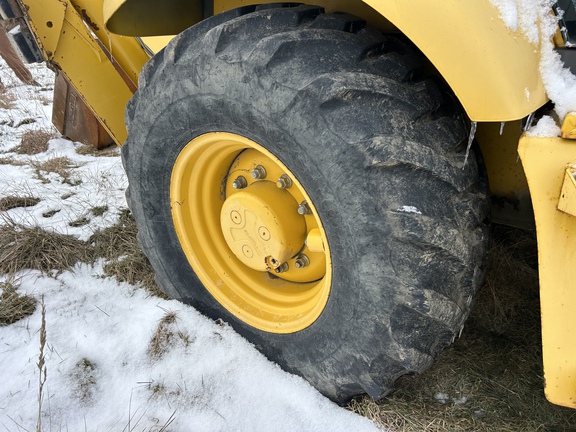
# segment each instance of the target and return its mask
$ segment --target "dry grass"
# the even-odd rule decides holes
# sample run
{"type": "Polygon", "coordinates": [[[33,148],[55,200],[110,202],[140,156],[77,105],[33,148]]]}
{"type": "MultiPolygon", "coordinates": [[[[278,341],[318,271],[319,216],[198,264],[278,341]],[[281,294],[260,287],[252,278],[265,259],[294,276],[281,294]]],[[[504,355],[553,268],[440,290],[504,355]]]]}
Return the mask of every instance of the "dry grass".
{"type": "Polygon", "coordinates": [[[0,274],[12,274],[25,269],[34,269],[48,273],[53,270],[62,271],[69,269],[79,261],[86,261],[87,255],[85,244],[71,236],[44,231],[38,227],[24,227],[10,221],[4,221],[4,225],[0,226],[0,274]]]}
{"type": "Polygon", "coordinates": [[[21,142],[13,151],[19,154],[35,155],[44,152],[48,149],[48,144],[49,140],[57,136],[54,132],[42,130],[30,130],[23,133],[21,137],[21,142]]]}
{"type": "Polygon", "coordinates": [[[97,368],[95,364],[86,358],[82,358],[76,365],[72,373],[72,377],[74,385],[74,390],[78,398],[83,402],[90,402],[93,398],[96,388],[97,382],[96,378],[97,372],[97,368]]]}
{"type": "Polygon", "coordinates": [[[79,227],[84,226],[90,223],[90,219],[89,219],[86,217],[81,217],[77,219],[68,223],[69,226],[74,227],[79,227]]]}
{"type": "Polygon", "coordinates": [[[13,94],[6,92],[6,88],[2,85],[0,87],[0,109],[4,109],[9,110],[14,108],[15,104],[16,97],[13,94]]]}
{"type": "Polygon", "coordinates": [[[536,242],[533,234],[497,226],[486,282],[480,291],[474,308],[461,338],[441,355],[429,371],[422,375],[405,377],[398,380],[396,393],[377,403],[367,398],[360,398],[352,401],[349,408],[394,431],[449,431],[462,430],[485,431],[576,431],[576,411],[550,404],[543,395],[536,242]]]}
{"type": "Polygon", "coordinates": [[[118,224],[100,231],[91,236],[88,243],[92,249],[94,259],[101,257],[108,261],[104,268],[106,275],[113,277],[122,282],[133,284],[140,283],[150,294],[167,299],[166,295],[159,289],[154,279],[154,272],[148,260],[141,250],[137,240],[137,229],[136,224],[130,212],[127,210],[122,213],[118,224]]]}
{"type": "Polygon", "coordinates": [[[82,182],[79,180],[71,180],[72,171],[70,170],[79,166],[75,164],[67,157],[56,157],[43,162],[33,162],[32,165],[35,169],[36,175],[41,182],[45,183],[49,183],[49,180],[45,177],[44,173],[54,173],[59,175],[63,179],[62,182],[72,185],[76,185],[82,182]]]}
{"type": "Polygon", "coordinates": [[[24,196],[9,196],[0,198],[0,211],[7,211],[11,209],[22,207],[30,207],[34,206],[40,202],[41,200],[37,198],[24,196]]]}
{"type": "Polygon", "coordinates": [[[53,216],[62,210],[57,209],[59,210],[51,210],[44,213],[41,215],[45,218],[49,218],[53,216]]]}
{"type": "Polygon", "coordinates": [[[109,210],[109,207],[107,206],[98,206],[91,209],[91,212],[93,216],[97,217],[101,216],[109,210]]]}
{"type": "Polygon", "coordinates": [[[23,161],[17,160],[12,157],[0,157],[0,165],[25,166],[27,163],[23,161]]]}
{"type": "Polygon", "coordinates": [[[169,349],[173,348],[176,343],[181,343],[188,347],[190,343],[189,337],[178,329],[177,322],[177,317],[176,312],[165,310],[165,315],[160,320],[156,330],[149,343],[148,354],[153,358],[158,359],[162,357],[169,349]]]}
{"type": "Polygon", "coordinates": [[[18,287],[14,282],[9,280],[10,281],[0,282],[0,326],[4,326],[9,325],[30,315],[36,310],[36,301],[33,297],[26,295],[21,295],[18,292],[18,287]]]}
{"type": "Polygon", "coordinates": [[[102,157],[117,156],[119,153],[119,147],[116,145],[111,145],[102,149],[98,149],[93,146],[83,144],[76,149],[76,153],[83,155],[95,156],[102,157]]]}
{"type": "Polygon", "coordinates": [[[148,351],[149,355],[154,358],[161,358],[173,343],[174,335],[172,328],[176,321],[176,313],[172,311],[167,311],[166,313],[159,322],[156,331],[150,341],[148,351]]]}

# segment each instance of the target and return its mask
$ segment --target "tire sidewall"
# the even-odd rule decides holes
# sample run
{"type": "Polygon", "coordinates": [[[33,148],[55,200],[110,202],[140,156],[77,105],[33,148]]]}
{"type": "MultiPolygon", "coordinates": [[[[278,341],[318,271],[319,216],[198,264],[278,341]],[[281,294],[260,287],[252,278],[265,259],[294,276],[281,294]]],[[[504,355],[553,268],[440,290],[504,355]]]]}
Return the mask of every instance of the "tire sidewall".
{"type": "MultiPolygon", "coordinates": [[[[383,294],[375,295],[365,279],[360,281],[359,259],[362,255],[358,250],[360,246],[356,241],[360,236],[347,221],[354,220],[354,216],[345,213],[346,199],[355,201],[353,212],[370,204],[359,202],[362,194],[355,193],[355,183],[364,183],[362,178],[349,179],[337,168],[338,164],[321,166],[315,164],[317,148],[330,148],[329,144],[313,145],[321,136],[308,125],[293,127],[298,118],[288,118],[280,121],[271,114],[259,111],[256,107],[263,102],[256,97],[249,106],[224,97],[194,95],[166,103],[161,113],[157,111],[159,103],[147,113],[139,112],[141,128],[135,123],[132,128],[141,130],[149,123],[148,133],[138,138],[144,143],[138,156],[131,147],[130,158],[140,166],[139,178],[130,178],[130,185],[136,185],[153,178],[154,188],[147,187],[147,193],[135,193],[133,205],[144,213],[145,231],[159,258],[154,266],[163,286],[170,286],[178,297],[214,319],[222,319],[283,367],[316,381],[318,372],[322,370],[322,362],[328,358],[353,365],[362,355],[362,349],[373,345],[375,341],[365,341],[361,334],[370,335],[371,316],[386,313],[385,306],[374,300],[383,294]],[[318,319],[308,328],[292,334],[277,334],[260,331],[244,323],[224,309],[205,288],[194,273],[179,243],[171,216],[169,194],[172,169],[180,151],[194,138],[209,132],[228,132],[240,135],[257,142],[277,157],[289,168],[306,190],[315,205],[327,235],[332,258],[332,286],[326,307],[318,319]]],[[[356,160],[350,155],[339,155],[335,151],[334,158],[345,157],[356,160]]],[[[367,219],[369,215],[357,215],[367,219]]]]}

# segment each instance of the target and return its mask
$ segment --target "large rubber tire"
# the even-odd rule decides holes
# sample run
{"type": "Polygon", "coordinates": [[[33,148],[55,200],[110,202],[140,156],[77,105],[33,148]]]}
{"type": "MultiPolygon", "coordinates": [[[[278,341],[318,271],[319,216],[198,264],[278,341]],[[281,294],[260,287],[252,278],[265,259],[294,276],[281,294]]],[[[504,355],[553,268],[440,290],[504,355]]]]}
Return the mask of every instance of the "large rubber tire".
{"type": "Polygon", "coordinates": [[[325,395],[340,403],[364,392],[377,399],[388,393],[399,376],[423,371],[461,331],[483,274],[487,232],[485,221],[488,210],[486,191],[473,153],[464,165],[467,137],[465,123],[435,81],[417,77],[429,66],[408,43],[367,28],[362,20],[343,14],[326,14],[318,6],[276,5],[240,8],[211,18],[183,32],[145,66],[140,77],[140,87],[126,109],[129,138],[121,150],[130,184],[130,205],[138,225],[140,243],[156,271],[158,284],[169,295],[190,304],[211,318],[225,320],[282,368],[304,377],[325,395]],[[287,333],[260,330],[221,306],[204,286],[194,272],[175,232],[170,203],[171,171],[181,151],[193,139],[207,133],[224,131],[251,139],[278,158],[293,173],[308,194],[323,225],[330,249],[332,280],[328,299],[319,317],[306,328],[287,333]]]}

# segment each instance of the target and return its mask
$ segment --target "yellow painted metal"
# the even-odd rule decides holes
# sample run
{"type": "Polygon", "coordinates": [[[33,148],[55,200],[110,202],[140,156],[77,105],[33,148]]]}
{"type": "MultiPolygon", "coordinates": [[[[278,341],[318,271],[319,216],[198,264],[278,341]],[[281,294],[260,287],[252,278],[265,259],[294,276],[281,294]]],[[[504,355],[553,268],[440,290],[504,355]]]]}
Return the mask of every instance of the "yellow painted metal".
{"type": "Polygon", "coordinates": [[[560,197],[558,205],[559,210],[572,216],[576,216],[576,165],[572,164],[566,169],[560,197]]]}
{"type": "Polygon", "coordinates": [[[298,214],[298,204],[288,191],[277,188],[273,182],[263,180],[255,182],[249,187],[227,197],[223,205],[221,215],[221,226],[225,240],[238,259],[251,268],[260,271],[270,271],[279,267],[291,258],[295,257],[303,247],[306,236],[306,224],[303,216],[298,214]]]}
{"type": "Polygon", "coordinates": [[[141,37],[142,42],[146,45],[151,52],[155,54],[164,48],[175,36],[154,36],[150,37],[141,37]]]}
{"type": "Polygon", "coordinates": [[[531,193],[536,222],[538,242],[540,289],[545,390],[547,398],[554,403],[576,409],[576,315],[575,311],[576,301],[576,218],[557,209],[567,166],[576,160],[576,144],[572,141],[555,138],[539,138],[522,136],[519,145],[519,152],[527,177],[531,193]]]}
{"type": "Polygon", "coordinates": [[[561,134],[562,138],[571,139],[576,139],[576,113],[572,112],[568,113],[564,119],[561,129],[561,134]]]}
{"type": "Polygon", "coordinates": [[[309,250],[313,252],[324,252],[324,244],[321,233],[318,229],[313,229],[309,231],[306,240],[306,244],[309,250]]]}
{"type": "Polygon", "coordinates": [[[329,296],[332,276],[330,254],[326,235],[313,203],[307,193],[294,175],[280,160],[254,141],[235,134],[221,132],[202,135],[189,142],[178,156],[172,172],[170,194],[173,222],[183,250],[190,264],[206,288],[229,312],[250,325],[265,331],[276,333],[293,333],[310,326],[322,313],[329,296]],[[236,257],[244,253],[243,246],[260,247],[255,237],[268,234],[259,229],[263,227],[272,231],[267,232],[302,244],[300,252],[294,249],[287,254],[295,254],[287,260],[289,270],[282,273],[274,273],[271,257],[264,252],[258,252],[270,259],[264,267],[236,257]],[[234,244],[234,233],[227,242],[225,235],[234,226],[233,211],[251,213],[248,233],[239,234],[246,241],[237,248],[234,244]],[[300,217],[305,221],[304,230],[298,222],[281,222],[279,227],[271,228],[282,212],[297,212],[298,203],[305,200],[309,203],[312,213],[300,217]],[[304,244],[307,232],[317,229],[325,248],[320,252],[309,252],[304,244]],[[294,181],[290,188],[280,191],[275,187],[275,180],[285,173],[294,181]],[[299,253],[309,256],[311,266],[297,269],[294,261],[299,253]],[[253,179],[249,174],[258,165],[266,166],[266,179],[253,179]],[[235,190],[233,183],[241,174],[247,179],[247,187],[235,190]],[[263,205],[272,207],[273,217],[262,209],[263,205]],[[299,233],[295,236],[289,232],[294,224],[299,233]]]}
{"type": "Polygon", "coordinates": [[[500,196],[505,196],[511,193],[511,191],[523,190],[527,190],[528,186],[522,165],[518,158],[517,145],[522,133],[522,126],[520,121],[515,121],[504,124],[498,123],[479,123],[475,137],[478,141],[482,150],[482,154],[487,170],[491,193],[500,196]]]}
{"type": "Polygon", "coordinates": [[[529,189],[523,167],[518,157],[517,147],[522,131],[521,121],[515,121],[504,124],[498,123],[479,123],[475,137],[480,146],[492,197],[492,206],[491,217],[494,222],[522,228],[533,229],[534,225],[529,189]]]}
{"type": "Polygon", "coordinates": [[[177,34],[203,19],[202,0],[173,0],[160,2],[156,0],[104,0],[103,8],[105,22],[108,29],[115,33],[131,36],[151,36],[177,34]]]}
{"type": "MultiPolygon", "coordinates": [[[[263,153],[253,149],[249,149],[242,152],[235,160],[230,167],[226,183],[226,196],[230,199],[241,191],[248,190],[257,183],[264,180],[272,184],[277,189],[277,180],[284,175],[292,177],[275,162],[263,153]],[[266,176],[262,179],[256,179],[252,178],[252,172],[256,166],[265,167],[266,176]],[[233,188],[234,180],[240,176],[247,180],[247,188],[240,190],[233,188]]],[[[288,270],[275,275],[283,279],[294,282],[309,282],[316,281],[325,276],[326,268],[325,249],[312,250],[307,246],[301,244],[302,248],[300,252],[309,258],[310,264],[304,268],[298,269],[296,265],[296,255],[287,260],[288,270]]],[[[321,242],[323,242],[315,214],[307,214],[303,216],[306,223],[307,238],[311,232],[317,232],[321,242]]],[[[308,200],[299,187],[293,186],[286,189],[296,204],[308,200]]],[[[288,210],[288,205],[293,203],[287,198],[285,202],[285,209],[297,215],[297,211],[291,204],[292,210],[288,210]]],[[[277,262],[273,267],[277,267],[283,262],[277,262]]]]}
{"type": "MultiPolygon", "coordinates": [[[[531,43],[518,31],[514,32],[508,29],[500,18],[498,12],[489,0],[466,1],[454,0],[431,1],[427,0],[367,0],[363,2],[372,8],[367,10],[360,0],[343,1],[320,0],[309,3],[325,6],[327,10],[343,10],[361,16],[371,22],[375,16],[369,14],[370,10],[384,17],[415,44],[435,66],[457,96],[471,120],[481,122],[517,120],[523,118],[545,104],[548,100],[539,73],[539,47],[531,43]]],[[[215,12],[253,3],[252,0],[215,0],[215,12]]]]}
{"type": "Polygon", "coordinates": [[[58,70],[65,75],[108,132],[118,144],[122,144],[127,136],[124,122],[124,107],[136,89],[138,73],[149,57],[135,39],[110,34],[104,29],[101,0],[22,0],[28,11],[30,28],[36,36],[39,46],[54,69],[58,70]]]}

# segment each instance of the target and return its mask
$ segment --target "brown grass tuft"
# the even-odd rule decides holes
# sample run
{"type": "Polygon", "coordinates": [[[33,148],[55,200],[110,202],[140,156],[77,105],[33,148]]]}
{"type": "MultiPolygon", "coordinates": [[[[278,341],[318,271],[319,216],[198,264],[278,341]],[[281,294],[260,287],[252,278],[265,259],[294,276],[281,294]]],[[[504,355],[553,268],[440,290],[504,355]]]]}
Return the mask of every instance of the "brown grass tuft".
{"type": "Polygon", "coordinates": [[[91,209],[91,213],[96,217],[102,216],[105,213],[109,210],[109,207],[107,206],[96,206],[91,209]]]}
{"type": "Polygon", "coordinates": [[[44,152],[48,149],[48,144],[49,140],[56,137],[55,133],[42,130],[30,130],[23,133],[21,138],[21,142],[13,151],[20,154],[26,154],[30,155],[37,154],[44,152]]]}
{"type": "Polygon", "coordinates": [[[158,287],[154,279],[154,272],[148,260],[142,251],[137,240],[137,229],[136,224],[130,212],[126,209],[120,216],[118,224],[100,231],[91,236],[88,241],[95,259],[101,257],[108,261],[104,268],[105,274],[110,277],[114,277],[119,281],[134,284],[140,283],[150,294],[166,299],[167,297],[158,287]]]}
{"type": "Polygon", "coordinates": [[[97,382],[96,377],[98,370],[95,364],[86,358],[83,358],[76,364],[72,374],[74,385],[74,391],[79,399],[84,402],[89,402],[93,399],[97,382]]]}
{"type": "Polygon", "coordinates": [[[87,225],[90,221],[91,220],[86,217],[82,217],[80,218],[75,220],[68,223],[69,226],[74,227],[79,227],[87,225]]]}
{"type": "Polygon", "coordinates": [[[158,359],[162,357],[167,351],[178,343],[188,346],[191,342],[188,335],[180,331],[177,326],[177,317],[176,312],[167,310],[165,310],[165,315],[160,320],[157,328],[149,343],[148,354],[153,358],[158,359]]]}
{"type": "Polygon", "coordinates": [[[30,207],[34,206],[40,202],[41,200],[37,198],[32,197],[18,196],[7,196],[9,197],[4,197],[0,199],[0,211],[5,211],[16,208],[23,207],[30,207]]]}
{"type": "Polygon", "coordinates": [[[431,368],[422,375],[401,377],[396,384],[397,390],[390,396],[377,403],[366,397],[353,400],[348,407],[393,431],[440,431],[463,430],[485,431],[554,430],[575,430],[576,411],[550,404],[544,397],[541,354],[536,241],[533,233],[497,226],[485,284],[478,293],[476,303],[461,338],[441,354],[431,368]]]}
{"type": "Polygon", "coordinates": [[[156,358],[161,358],[173,343],[174,335],[172,327],[176,320],[176,313],[172,311],[166,311],[165,315],[161,319],[158,324],[156,331],[152,337],[149,346],[148,352],[151,357],[156,358]]]}
{"type": "Polygon", "coordinates": [[[53,269],[60,271],[69,269],[78,262],[86,259],[86,248],[84,243],[71,236],[44,231],[38,227],[25,227],[10,222],[0,227],[0,273],[11,274],[26,269],[34,269],[49,273],[53,269]]]}
{"type": "Polygon", "coordinates": [[[0,326],[4,326],[9,325],[33,314],[36,308],[36,301],[33,297],[26,295],[20,295],[18,292],[18,287],[11,281],[7,281],[3,282],[0,282],[0,326]]]}
{"type": "Polygon", "coordinates": [[[44,213],[41,215],[45,218],[49,218],[53,216],[59,212],[60,212],[59,208],[58,210],[51,210],[44,213]]]}
{"type": "Polygon", "coordinates": [[[14,108],[15,104],[16,97],[13,94],[6,92],[6,88],[2,85],[0,88],[0,109],[4,109],[9,110],[14,108]]]}
{"type": "Polygon", "coordinates": [[[66,157],[56,157],[43,162],[35,162],[31,164],[35,169],[37,178],[44,183],[48,183],[49,181],[44,175],[43,173],[55,173],[63,178],[62,182],[64,183],[73,184],[70,178],[71,174],[71,169],[79,167],[68,158],[66,157]]]}
{"type": "Polygon", "coordinates": [[[23,166],[27,165],[27,163],[19,160],[17,160],[12,157],[1,157],[0,160],[0,165],[6,165],[19,166],[23,166]]]}
{"type": "Polygon", "coordinates": [[[102,149],[98,149],[94,146],[82,144],[81,146],[77,147],[76,152],[81,155],[98,156],[104,157],[115,156],[119,155],[119,147],[116,145],[111,145],[102,149]]]}

